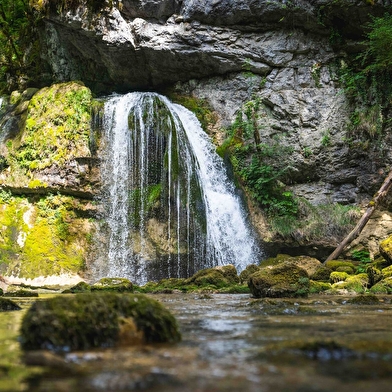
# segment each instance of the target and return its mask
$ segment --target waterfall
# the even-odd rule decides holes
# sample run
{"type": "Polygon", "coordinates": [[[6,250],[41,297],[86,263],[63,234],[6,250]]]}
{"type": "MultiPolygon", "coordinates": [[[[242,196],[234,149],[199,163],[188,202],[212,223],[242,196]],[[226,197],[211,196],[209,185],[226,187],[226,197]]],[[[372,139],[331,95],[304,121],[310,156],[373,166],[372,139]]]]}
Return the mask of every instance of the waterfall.
{"type": "Polygon", "coordinates": [[[101,276],[122,276],[140,284],[153,280],[164,278],[189,276],[200,269],[220,265],[233,264],[241,271],[247,264],[259,262],[261,252],[251,229],[246,221],[246,215],[234,186],[227,176],[223,161],[216,153],[212,143],[193,114],[182,106],[172,103],[166,98],[154,93],[130,93],[125,95],[110,97],[105,103],[103,123],[104,134],[103,138],[104,148],[102,168],[104,220],[107,232],[106,261],[97,274],[101,276]]]}

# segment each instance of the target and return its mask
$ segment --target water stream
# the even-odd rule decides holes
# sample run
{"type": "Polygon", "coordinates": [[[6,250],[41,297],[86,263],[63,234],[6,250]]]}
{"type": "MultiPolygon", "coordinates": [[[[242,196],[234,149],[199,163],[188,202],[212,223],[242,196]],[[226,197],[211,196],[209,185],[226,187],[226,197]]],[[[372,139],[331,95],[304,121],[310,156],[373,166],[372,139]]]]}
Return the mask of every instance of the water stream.
{"type": "Polygon", "coordinates": [[[105,104],[103,124],[104,132],[104,157],[102,167],[104,216],[107,226],[106,260],[98,266],[96,276],[126,277],[140,284],[161,278],[186,277],[200,269],[219,265],[234,264],[240,272],[248,264],[260,261],[261,252],[252,230],[249,226],[244,208],[232,182],[228,177],[223,161],[217,154],[213,145],[193,113],[158,94],[137,92],[109,98],[105,104]]]}

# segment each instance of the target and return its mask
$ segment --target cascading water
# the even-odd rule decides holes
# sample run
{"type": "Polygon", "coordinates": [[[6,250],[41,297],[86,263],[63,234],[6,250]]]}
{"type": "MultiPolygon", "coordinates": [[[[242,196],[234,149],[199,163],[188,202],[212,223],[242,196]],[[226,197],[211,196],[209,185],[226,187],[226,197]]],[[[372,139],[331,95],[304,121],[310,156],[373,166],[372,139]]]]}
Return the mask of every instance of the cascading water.
{"type": "Polygon", "coordinates": [[[105,152],[102,166],[103,200],[108,235],[107,261],[97,274],[101,276],[122,276],[140,284],[165,277],[186,277],[200,269],[218,265],[233,264],[241,271],[247,264],[258,262],[261,252],[251,230],[247,224],[245,214],[233,184],[229,180],[222,160],[216,153],[213,145],[193,114],[182,106],[171,103],[167,98],[154,93],[130,93],[126,95],[112,97],[106,101],[103,123],[105,146],[105,152]]]}

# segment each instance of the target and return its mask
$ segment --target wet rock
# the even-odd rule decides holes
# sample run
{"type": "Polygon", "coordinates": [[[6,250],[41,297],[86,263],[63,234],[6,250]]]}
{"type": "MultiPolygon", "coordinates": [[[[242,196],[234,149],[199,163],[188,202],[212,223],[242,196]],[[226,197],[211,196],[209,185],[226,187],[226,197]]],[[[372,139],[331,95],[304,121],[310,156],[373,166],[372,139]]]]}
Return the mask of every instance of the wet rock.
{"type": "Polygon", "coordinates": [[[18,305],[13,301],[9,299],[1,297],[0,298],[0,311],[8,311],[19,310],[21,309],[19,305],[18,305]]]}
{"type": "Polygon", "coordinates": [[[142,295],[106,293],[85,293],[72,296],[59,296],[34,303],[27,312],[23,319],[21,327],[21,342],[22,348],[27,350],[44,349],[59,351],[81,350],[96,347],[106,347],[118,344],[133,344],[161,342],[178,342],[181,338],[175,318],[158,302],[142,295]]]}
{"type": "Polygon", "coordinates": [[[309,276],[307,272],[293,263],[288,262],[284,262],[274,266],[268,266],[253,274],[249,278],[248,285],[254,297],[287,297],[306,296],[309,291],[309,276]]]}

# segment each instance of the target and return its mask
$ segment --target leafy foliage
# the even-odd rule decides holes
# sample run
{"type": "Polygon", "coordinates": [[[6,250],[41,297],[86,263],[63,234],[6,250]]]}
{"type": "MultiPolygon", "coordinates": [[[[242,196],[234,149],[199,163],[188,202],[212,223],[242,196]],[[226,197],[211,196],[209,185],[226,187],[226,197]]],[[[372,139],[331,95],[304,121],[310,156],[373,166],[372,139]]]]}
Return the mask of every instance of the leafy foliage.
{"type": "Polygon", "coordinates": [[[39,69],[39,45],[35,27],[38,21],[29,6],[28,0],[1,0],[0,5],[0,91],[9,91],[18,87],[28,81],[28,74],[32,74],[39,69]]]}

